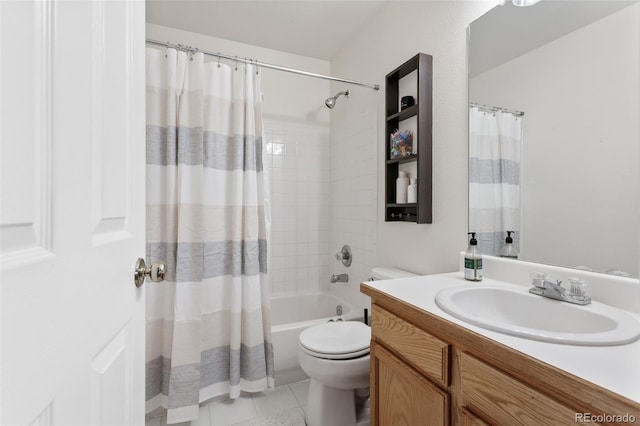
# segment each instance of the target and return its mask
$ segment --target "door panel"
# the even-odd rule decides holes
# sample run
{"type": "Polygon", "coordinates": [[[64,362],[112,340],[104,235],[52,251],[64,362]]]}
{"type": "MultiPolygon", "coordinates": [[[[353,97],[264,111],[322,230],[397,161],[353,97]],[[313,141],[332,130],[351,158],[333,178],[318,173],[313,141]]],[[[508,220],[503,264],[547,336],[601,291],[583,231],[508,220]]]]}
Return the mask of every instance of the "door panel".
{"type": "Polygon", "coordinates": [[[91,363],[92,374],[91,385],[92,398],[91,403],[91,424],[110,425],[133,424],[131,416],[133,410],[131,406],[132,400],[131,390],[133,386],[134,377],[129,370],[132,366],[134,346],[132,324],[128,323],[94,358],[91,363]]]}
{"type": "Polygon", "coordinates": [[[137,290],[133,283],[133,266],[137,257],[144,257],[144,2],[117,0],[84,1],[27,0],[18,2],[0,2],[0,111],[1,205],[0,209],[1,265],[1,424],[106,424],[142,424],[144,420],[144,286],[137,290]]]}
{"type": "Polygon", "coordinates": [[[52,29],[50,19],[50,10],[48,2],[24,2],[13,6],[10,14],[0,7],[0,39],[2,56],[1,85],[2,91],[1,102],[2,120],[0,130],[2,141],[1,163],[2,175],[0,186],[2,197],[0,208],[0,254],[3,266],[24,265],[51,257],[50,246],[50,233],[51,199],[49,154],[51,142],[51,123],[52,117],[50,80],[52,75],[51,50],[52,29]],[[7,61],[21,66],[6,66],[7,61]]]}
{"type": "Polygon", "coordinates": [[[93,200],[92,209],[94,230],[93,239],[94,245],[127,237],[128,187],[127,164],[130,160],[129,151],[133,136],[128,132],[131,101],[131,88],[128,83],[127,73],[130,67],[122,65],[129,63],[127,44],[129,34],[116,26],[105,25],[104,23],[130,19],[127,4],[122,1],[96,4],[94,15],[92,52],[94,61],[92,85],[93,97],[93,111],[92,166],[93,200]]]}

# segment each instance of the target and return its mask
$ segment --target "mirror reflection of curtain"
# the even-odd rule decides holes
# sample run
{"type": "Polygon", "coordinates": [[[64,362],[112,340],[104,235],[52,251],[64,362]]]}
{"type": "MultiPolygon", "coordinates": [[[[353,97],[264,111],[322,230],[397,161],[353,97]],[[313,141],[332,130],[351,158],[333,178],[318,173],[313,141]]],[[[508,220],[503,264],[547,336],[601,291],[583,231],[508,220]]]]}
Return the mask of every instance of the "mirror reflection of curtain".
{"type": "Polygon", "coordinates": [[[475,232],[480,252],[484,254],[498,255],[505,241],[507,231],[515,231],[514,244],[519,254],[520,228],[520,195],[522,132],[522,118],[509,112],[495,111],[488,112],[471,106],[469,128],[470,138],[469,151],[469,232],[475,232]]]}

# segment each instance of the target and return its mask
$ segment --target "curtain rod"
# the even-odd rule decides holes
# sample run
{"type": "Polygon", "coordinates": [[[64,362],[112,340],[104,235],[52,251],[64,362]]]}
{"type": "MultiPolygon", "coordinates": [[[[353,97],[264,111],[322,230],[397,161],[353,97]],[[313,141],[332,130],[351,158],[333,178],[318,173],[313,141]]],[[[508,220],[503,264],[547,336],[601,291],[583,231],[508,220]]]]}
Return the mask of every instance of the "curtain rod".
{"type": "Polygon", "coordinates": [[[485,105],[471,102],[468,104],[472,107],[477,107],[479,110],[487,112],[493,112],[498,111],[512,114],[518,117],[524,116],[525,114],[524,112],[515,110],[510,110],[505,108],[485,105]]]}
{"type": "Polygon", "coordinates": [[[174,44],[167,42],[162,42],[150,39],[146,39],[146,43],[185,51],[192,53],[202,53],[205,55],[217,57],[223,59],[244,63],[253,64],[259,67],[267,68],[286,72],[318,78],[366,87],[367,87],[377,91],[381,88],[378,84],[369,84],[330,76],[304,71],[272,64],[261,62],[255,60],[237,57],[224,54],[205,51],[189,46],[185,46],[180,44],[174,44]]]}

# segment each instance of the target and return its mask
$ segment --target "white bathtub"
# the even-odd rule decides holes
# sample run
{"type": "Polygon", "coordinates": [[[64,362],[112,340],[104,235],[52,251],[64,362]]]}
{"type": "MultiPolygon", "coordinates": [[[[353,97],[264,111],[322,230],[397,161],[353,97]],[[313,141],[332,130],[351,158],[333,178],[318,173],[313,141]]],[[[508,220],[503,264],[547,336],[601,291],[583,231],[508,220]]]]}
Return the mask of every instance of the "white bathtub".
{"type": "Polygon", "coordinates": [[[310,326],[323,323],[333,319],[354,320],[363,317],[362,313],[354,312],[349,304],[329,294],[312,294],[308,295],[284,296],[271,298],[272,341],[274,350],[275,386],[293,383],[308,378],[300,367],[298,360],[298,341],[300,332],[310,326]],[[341,316],[336,316],[336,308],[338,304],[342,306],[343,312],[341,316]]]}

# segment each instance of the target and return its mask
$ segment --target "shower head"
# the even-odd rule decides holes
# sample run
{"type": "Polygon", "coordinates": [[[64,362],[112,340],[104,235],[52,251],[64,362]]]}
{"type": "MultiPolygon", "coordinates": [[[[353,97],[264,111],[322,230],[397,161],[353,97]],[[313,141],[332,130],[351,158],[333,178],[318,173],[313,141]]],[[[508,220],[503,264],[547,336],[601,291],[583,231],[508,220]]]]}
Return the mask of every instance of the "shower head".
{"type": "Polygon", "coordinates": [[[335,96],[325,99],[325,104],[329,109],[333,109],[336,103],[337,98],[342,95],[345,95],[347,98],[349,95],[349,91],[347,90],[348,91],[344,91],[338,92],[335,96]]]}

